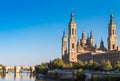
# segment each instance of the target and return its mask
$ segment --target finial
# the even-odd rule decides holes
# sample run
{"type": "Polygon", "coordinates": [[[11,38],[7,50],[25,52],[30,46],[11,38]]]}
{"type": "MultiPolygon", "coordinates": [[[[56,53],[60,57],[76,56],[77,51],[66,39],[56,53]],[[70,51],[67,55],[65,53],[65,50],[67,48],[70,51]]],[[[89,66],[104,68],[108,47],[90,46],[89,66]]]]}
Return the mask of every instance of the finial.
{"type": "Polygon", "coordinates": [[[113,9],[110,16],[110,24],[114,24],[114,18],[113,9]]]}
{"type": "Polygon", "coordinates": [[[70,23],[74,23],[74,12],[72,10],[71,17],[70,23]]]}
{"type": "Polygon", "coordinates": [[[90,33],[90,38],[93,38],[92,33],[93,35],[92,31],[92,29],[90,33]]]}
{"type": "Polygon", "coordinates": [[[66,34],[64,29],[63,36],[63,38],[66,38],[66,34]]]}

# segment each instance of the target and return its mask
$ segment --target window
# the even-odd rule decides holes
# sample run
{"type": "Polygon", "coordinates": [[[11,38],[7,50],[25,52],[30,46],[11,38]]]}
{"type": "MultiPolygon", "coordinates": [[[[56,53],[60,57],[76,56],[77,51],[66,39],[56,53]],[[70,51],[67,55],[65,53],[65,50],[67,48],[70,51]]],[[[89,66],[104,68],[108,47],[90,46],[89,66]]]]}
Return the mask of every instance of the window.
{"type": "Polygon", "coordinates": [[[72,48],[74,48],[74,44],[72,44],[72,48]]]}
{"type": "Polygon", "coordinates": [[[113,49],[115,49],[115,45],[113,45],[113,49]]]}
{"type": "Polygon", "coordinates": [[[74,29],[72,29],[72,35],[74,35],[74,29]]]}
{"type": "Polygon", "coordinates": [[[114,36],[115,32],[113,29],[113,34],[114,36]]]}

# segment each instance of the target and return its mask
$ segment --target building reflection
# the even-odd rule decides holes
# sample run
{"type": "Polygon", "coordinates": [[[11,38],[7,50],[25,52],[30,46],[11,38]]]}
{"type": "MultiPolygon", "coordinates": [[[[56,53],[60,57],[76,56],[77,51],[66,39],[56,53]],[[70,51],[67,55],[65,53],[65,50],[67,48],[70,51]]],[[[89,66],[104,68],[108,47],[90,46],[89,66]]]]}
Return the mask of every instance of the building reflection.
{"type": "Polygon", "coordinates": [[[32,73],[15,73],[9,72],[11,73],[1,73],[0,75],[0,79],[11,80],[20,81],[29,80],[27,81],[31,80],[34,81],[35,79],[35,75],[32,73]]]}

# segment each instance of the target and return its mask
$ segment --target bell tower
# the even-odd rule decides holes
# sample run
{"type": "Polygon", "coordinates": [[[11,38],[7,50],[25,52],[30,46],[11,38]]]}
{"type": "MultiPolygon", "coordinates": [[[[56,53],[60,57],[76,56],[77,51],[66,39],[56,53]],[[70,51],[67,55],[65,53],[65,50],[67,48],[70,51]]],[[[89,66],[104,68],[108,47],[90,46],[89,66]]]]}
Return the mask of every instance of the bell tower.
{"type": "Polygon", "coordinates": [[[66,35],[64,30],[62,40],[62,58],[63,62],[65,59],[64,58],[67,53],[67,40],[66,35]]]}
{"type": "Polygon", "coordinates": [[[74,13],[71,13],[71,18],[69,24],[69,32],[68,45],[68,50],[69,58],[69,62],[77,62],[77,55],[76,50],[77,52],[76,45],[76,24],[74,20],[74,13]]]}
{"type": "Polygon", "coordinates": [[[90,33],[90,45],[93,46],[94,46],[94,39],[92,34],[92,30],[90,33]]]}
{"type": "Polygon", "coordinates": [[[110,16],[110,22],[108,28],[108,50],[110,51],[118,49],[117,48],[117,41],[116,30],[116,26],[114,22],[114,17],[112,13],[110,16]]]}

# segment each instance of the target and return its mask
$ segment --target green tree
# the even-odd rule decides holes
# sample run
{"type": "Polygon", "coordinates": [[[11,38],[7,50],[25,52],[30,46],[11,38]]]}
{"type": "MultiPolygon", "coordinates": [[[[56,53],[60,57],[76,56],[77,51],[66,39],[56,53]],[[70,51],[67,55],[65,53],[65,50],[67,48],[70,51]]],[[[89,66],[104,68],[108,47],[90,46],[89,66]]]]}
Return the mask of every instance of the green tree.
{"type": "Polygon", "coordinates": [[[79,61],[76,62],[73,66],[73,68],[78,69],[83,68],[84,64],[83,62],[79,60],[79,61]]]}
{"type": "Polygon", "coordinates": [[[118,70],[120,70],[120,61],[117,61],[116,66],[115,64],[115,69],[118,70]]]}
{"type": "Polygon", "coordinates": [[[103,64],[103,70],[109,71],[107,70],[112,70],[112,66],[110,61],[109,60],[104,63],[103,64]]]}
{"type": "Polygon", "coordinates": [[[99,64],[96,62],[92,60],[91,59],[88,63],[88,67],[87,65],[88,69],[92,69],[95,70],[99,68],[99,64]]]}
{"type": "Polygon", "coordinates": [[[64,60],[59,59],[61,58],[57,58],[55,59],[51,62],[49,64],[49,68],[54,69],[59,69],[64,67],[65,65],[63,61],[64,60]]]}
{"type": "Polygon", "coordinates": [[[35,68],[36,72],[39,73],[46,74],[48,70],[48,63],[41,63],[40,65],[36,65],[35,68]]]}

